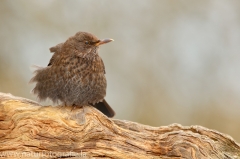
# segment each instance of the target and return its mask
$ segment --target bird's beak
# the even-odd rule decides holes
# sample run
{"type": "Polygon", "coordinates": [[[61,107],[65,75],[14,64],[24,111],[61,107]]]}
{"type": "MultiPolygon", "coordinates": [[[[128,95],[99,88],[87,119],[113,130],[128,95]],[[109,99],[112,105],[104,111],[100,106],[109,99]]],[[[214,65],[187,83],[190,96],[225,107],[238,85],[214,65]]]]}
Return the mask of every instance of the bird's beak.
{"type": "Polygon", "coordinates": [[[115,40],[111,39],[103,39],[101,40],[97,43],[95,45],[97,46],[108,43],[115,40]]]}

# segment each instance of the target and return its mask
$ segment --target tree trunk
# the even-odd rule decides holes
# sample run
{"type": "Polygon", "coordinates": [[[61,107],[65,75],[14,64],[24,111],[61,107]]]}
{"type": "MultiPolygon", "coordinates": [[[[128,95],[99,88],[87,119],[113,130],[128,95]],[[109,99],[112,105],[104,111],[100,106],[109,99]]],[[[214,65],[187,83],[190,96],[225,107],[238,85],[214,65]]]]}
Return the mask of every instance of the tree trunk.
{"type": "Polygon", "coordinates": [[[224,159],[234,159],[240,158],[240,145],[234,141],[231,137],[222,133],[199,126],[182,126],[179,124],[174,124],[167,126],[153,127],[133,122],[108,118],[93,107],[85,106],[82,108],[63,107],[43,106],[33,101],[19,97],[15,97],[10,94],[0,93],[0,158],[79,158],[84,158],[101,159],[105,158],[122,159],[178,159],[182,158],[193,159],[213,159],[217,158],[224,159]]]}

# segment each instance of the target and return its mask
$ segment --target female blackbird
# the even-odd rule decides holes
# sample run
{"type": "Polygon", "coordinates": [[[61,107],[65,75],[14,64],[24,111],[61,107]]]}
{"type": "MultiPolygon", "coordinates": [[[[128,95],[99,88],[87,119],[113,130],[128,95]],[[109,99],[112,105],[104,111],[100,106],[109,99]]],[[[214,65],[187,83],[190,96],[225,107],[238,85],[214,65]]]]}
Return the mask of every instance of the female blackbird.
{"type": "Polygon", "coordinates": [[[98,109],[102,112],[109,117],[113,117],[115,113],[105,100],[104,98],[106,95],[106,88],[107,84],[105,76],[105,69],[104,64],[101,58],[98,53],[99,47],[101,45],[113,41],[112,39],[108,39],[100,40],[95,36],[89,33],[85,32],[78,32],[73,36],[69,38],[66,42],[59,44],[49,49],[54,53],[47,67],[40,67],[35,71],[35,75],[30,82],[36,82],[36,87],[31,91],[38,96],[39,100],[46,100],[47,98],[51,99],[54,103],[61,102],[65,105],[78,106],[91,105],[98,109]]]}

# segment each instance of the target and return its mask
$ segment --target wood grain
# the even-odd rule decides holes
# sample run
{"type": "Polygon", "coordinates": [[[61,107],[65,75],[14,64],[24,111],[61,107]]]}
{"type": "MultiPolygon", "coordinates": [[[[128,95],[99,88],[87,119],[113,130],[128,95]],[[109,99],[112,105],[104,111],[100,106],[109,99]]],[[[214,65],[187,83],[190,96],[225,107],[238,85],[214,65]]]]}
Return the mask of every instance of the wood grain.
{"type": "Polygon", "coordinates": [[[72,109],[72,107],[64,107],[42,106],[36,102],[22,98],[13,96],[9,94],[0,93],[0,158],[69,158],[116,159],[178,159],[182,158],[193,159],[236,159],[240,158],[240,145],[234,141],[231,137],[225,134],[199,126],[182,126],[179,124],[174,124],[167,126],[153,127],[129,121],[110,119],[94,108],[86,106],[83,108],[72,109]]]}

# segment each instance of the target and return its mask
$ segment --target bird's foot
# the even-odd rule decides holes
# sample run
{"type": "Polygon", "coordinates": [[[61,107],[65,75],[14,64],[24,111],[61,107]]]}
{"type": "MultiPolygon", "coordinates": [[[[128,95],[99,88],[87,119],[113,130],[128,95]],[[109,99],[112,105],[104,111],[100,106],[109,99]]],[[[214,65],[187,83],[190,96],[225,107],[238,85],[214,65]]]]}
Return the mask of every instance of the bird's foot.
{"type": "Polygon", "coordinates": [[[82,106],[81,105],[82,109],[76,109],[78,106],[79,108],[79,106],[73,105],[71,111],[73,114],[72,115],[72,119],[76,120],[78,124],[82,125],[85,124],[86,121],[85,116],[84,106],[82,106]]]}
{"type": "Polygon", "coordinates": [[[78,106],[77,105],[73,105],[71,111],[74,111],[78,106]]]}

